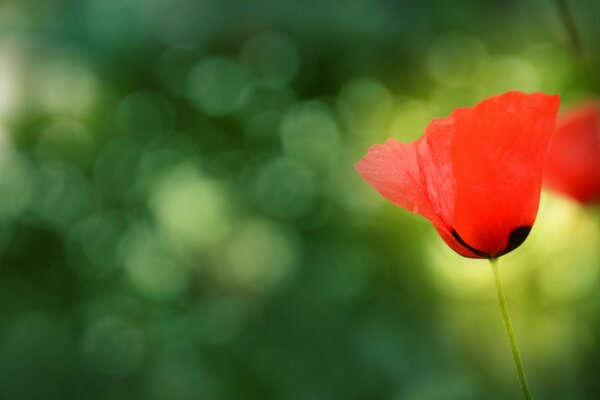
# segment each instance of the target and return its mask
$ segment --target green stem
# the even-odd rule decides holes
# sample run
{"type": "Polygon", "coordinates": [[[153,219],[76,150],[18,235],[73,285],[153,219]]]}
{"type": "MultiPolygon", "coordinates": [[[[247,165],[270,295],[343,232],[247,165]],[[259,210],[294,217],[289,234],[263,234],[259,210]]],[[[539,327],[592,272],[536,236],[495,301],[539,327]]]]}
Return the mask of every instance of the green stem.
{"type": "Polygon", "coordinates": [[[580,62],[585,65],[585,55],[582,43],[575,24],[573,16],[570,11],[569,7],[566,0],[556,0],[556,1],[560,16],[567,32],[569,42],[570,42],[573,50],[579,59],[580,62]]]}
{"type": "Polygon", "coordinates": [[[563,24],[565,28],[572,50],[580,66],[588,81],[594,89],[599,89],[595,79],[594,72],[586,56],[583,44],[576,25],[575,20],[567,2],[567,0],[556,0],[557,7],[563,24]]]}
{"type": "Polygon", "coordinates": [[[529,389],[523,366],[519,348],[514,333],[506,302],[506,300],[499,274],[497,258],[489,259],[494,278],[497,296],[502,313],[504,324],[508,337],[514,362],[525,400],[529,400],[533,399],[529,389]]]}

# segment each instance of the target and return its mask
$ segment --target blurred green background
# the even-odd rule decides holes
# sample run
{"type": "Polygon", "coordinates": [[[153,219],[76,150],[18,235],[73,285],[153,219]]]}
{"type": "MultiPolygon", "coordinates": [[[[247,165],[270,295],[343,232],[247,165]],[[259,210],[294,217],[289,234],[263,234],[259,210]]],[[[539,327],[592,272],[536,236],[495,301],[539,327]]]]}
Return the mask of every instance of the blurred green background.
{"type": "MultiPolygon", "coordinates": [[[[511,89],[560,93],[566,105],[594,95],[585,72],[572,52],[554,1],[397,1],[91,0],[5,1],[0,2],[0,399],[271,399],[307,400],[338,399],[519,399],[519,390],[487,262],[462,259],[445,246],[427,221],[389,204],[357,176],[352,166],[371,145],[392,137],[405,141],[417,139],[432,118],[511,89]]],[[[595,399],[600,391],[600,220],[595,212],[544,193],[539,218],[526,244],[500,261],[503,279],[532,390],[541,399],[595,399]]],[[[591,70],[600,71],[597,48],[599,1],[569,1],[591,70]]]]}

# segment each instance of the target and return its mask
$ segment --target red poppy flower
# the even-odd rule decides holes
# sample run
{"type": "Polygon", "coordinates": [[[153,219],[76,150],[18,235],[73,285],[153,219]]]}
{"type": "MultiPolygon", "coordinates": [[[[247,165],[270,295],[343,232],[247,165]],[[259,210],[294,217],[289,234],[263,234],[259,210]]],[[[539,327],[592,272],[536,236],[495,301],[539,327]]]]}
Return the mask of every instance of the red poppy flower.
{"type": "Polygon", "coordinates": [[[444,241],[454,250],[464,256],[474,258],[495,258],[514,250],[526,239],[533,224],[538,210],[544,164],[550,138],[554,130],[559,98],[541,93],[529,94],[512,91],[483,101],[472,107],[456,109],[449,117],[432,120],[422,138],[408,145],[389,138],[385,144],[372,146],[366,155],[355,166],[360,175],[386,198],[395,204],[430,220],[444,241]]]}
{"type": "Polygon", "coordinates": [[[588,103],[574,108],[567,112],[558,122],[556,132],[551,143],[545,169],[545,182],[549,188],[572,198],[582,203],[587,204],[600,201],[600,104],[588,103]]]}

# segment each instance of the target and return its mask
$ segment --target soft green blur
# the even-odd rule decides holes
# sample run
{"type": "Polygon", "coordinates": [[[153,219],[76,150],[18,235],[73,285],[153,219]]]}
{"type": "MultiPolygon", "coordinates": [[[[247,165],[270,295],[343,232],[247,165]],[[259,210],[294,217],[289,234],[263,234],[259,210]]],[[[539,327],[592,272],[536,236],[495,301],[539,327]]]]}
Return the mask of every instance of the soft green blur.
{"type": "MultiPolygon", "coordinates": [[[[572,51],[553,1],[399,1],[377,0],[319,1],[233,0],[3,0],[0,9],[0,399],[205,399],[310,400],[343,399],[441,400],[518,399],[520,395],[487,261],[463,259],[447,248],[426,221],[389,204],[356,175],[353,165],[371,145],[392,137],[408,142],[419,137],[430,119],[447,115],[453,109],[511,89],[560,93],[566,105],[593,94],[585,70],[572,51]]],[[[596,212],[544,193],[537,224],[524,246],[500,260],[500,268],[532,391],[541,399],[592,399],[600,389],[600,218],[596,212]]],[[[586,52],[598,44],[599,1],[567,1],[581,30],[586,52]]],[[[596,54],[590,58],[593,72],[600,70],[596,54]]]]}

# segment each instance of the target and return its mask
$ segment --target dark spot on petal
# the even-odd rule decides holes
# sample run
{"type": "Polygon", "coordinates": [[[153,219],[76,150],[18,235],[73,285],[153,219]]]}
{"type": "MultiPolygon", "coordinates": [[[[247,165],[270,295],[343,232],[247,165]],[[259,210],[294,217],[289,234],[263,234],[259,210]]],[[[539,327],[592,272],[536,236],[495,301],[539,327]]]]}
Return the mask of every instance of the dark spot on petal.
{"type": "Polygon", "coordinates": [[[486,253],[475,248],[466,243],[460,236],[454,228],[451,231],[451,233],[452,237],[457,240],[457,242],[475,254],[483,258],[492,258],[491,254],[486,253]]]}
{"type": "Polygon", "coordinates": [[[503,251],[494,257],[498,257],[508,253],[514,250],[518,247],[525,241],[529,234],[531,230],[531,226],[521,226],[512,230],[509,236],[508,241],[507,247],[503,251]]]}
{"type": "Polygon", "coordinates": [[[451,234],[454,239],[463,246],[478,256],[484,258],[496,258],[506,254],[516,249],[525,241],[528,236],[532,226],[521,226],[512,230],[509,236],[507,245],[505,249],[499,253],[493,255],[477,249],[473,247],[464,241],[455,229],[451,229],[451,234]]]}

